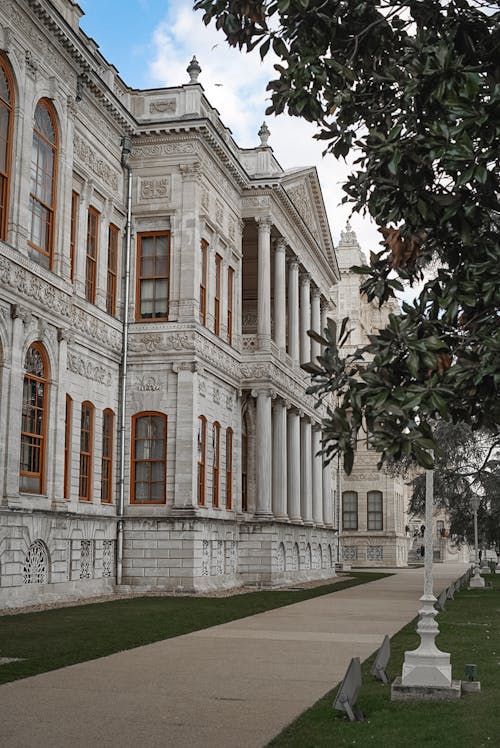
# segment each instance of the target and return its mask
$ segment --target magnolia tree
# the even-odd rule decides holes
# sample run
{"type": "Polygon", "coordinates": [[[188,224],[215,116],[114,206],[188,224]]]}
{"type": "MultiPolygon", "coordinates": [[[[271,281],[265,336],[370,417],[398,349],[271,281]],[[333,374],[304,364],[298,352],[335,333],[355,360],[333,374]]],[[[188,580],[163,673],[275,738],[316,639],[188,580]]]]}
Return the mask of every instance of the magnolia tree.
{"type": "Polygon", "coordinates": [[[329,409],[326,421],[325,454],[330,458],[341,451],[347,472],[351,471],[357,432],[366,428],[372,446],[386,459],[411,459],[424,467],[433,466],[433,452],[439,448],[432,425],[436,418],[494,432],[498,428],[500,367],[499,303],[500,299],[499,191],[500,115],[500,3],[458,0],[416,0],[412,2],[362,0],[198,0],[193,7],[202,10],[204,23],[215,22],[230,44],[246,51],[257,48],[262,59],[272,50],[277,57],[276,78],[267,84],[272,98],[267,114],[289,113],[315,123],[326,153],[338,158],[356,153],[354,169],[343,188],[354,210],[368,212],[380,227],[382,250],[371,253],[370,264],[356,269],[364,276],[362,291],[381,305],[407,284],[421,284],[416,301],[403,304],[401,315],[390,315],[387,327],[371,337],[369,345],[345,357],[340,346],[348,330],[331,327],[324,334],[325,353],[307,367],[314,379],[310,391],[320,400],[334,394],[337,405],[329,409]]]}

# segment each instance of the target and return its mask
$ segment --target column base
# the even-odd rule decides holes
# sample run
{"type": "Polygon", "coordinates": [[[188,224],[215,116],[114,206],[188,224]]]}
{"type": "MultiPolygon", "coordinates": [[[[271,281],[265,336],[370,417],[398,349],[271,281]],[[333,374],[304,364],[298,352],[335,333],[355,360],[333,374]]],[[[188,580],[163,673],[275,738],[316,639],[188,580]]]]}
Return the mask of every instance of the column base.
{"type": "Polygon", "coordinates": [[[401,679],[401,685],[405,687],[436,688],[449,688],[452,682],[451,673],[450,655],[447,653],[431,654],[427,655],[419,652],[406,652],[401,679]]]}
{"type": "Polygon", "coordinates": [[[173,507],[171,511],[171,516],[183,518],[193,518],[199,515],[198,507],[192,506],[185,506],[183,507],[173,507]]]}
{"type": "Polygon", "coordinates": [[[255,513],[253,517],[253,519],[260,522],[261,521],[267,521],[269,522],[274,520],[275,519],[273,514],[271,513],[266,513],[262,512],[264,513],[255,513]]]}
{"type": "Polygon", "coordinates": [[[406,686],[402,684],[402,677],[397,677],[391,685],[391,701],[439,701],[458,700],[461,695],[461,681],[451,681],[449,685],[444,687],[428,686],[406,686]]]}

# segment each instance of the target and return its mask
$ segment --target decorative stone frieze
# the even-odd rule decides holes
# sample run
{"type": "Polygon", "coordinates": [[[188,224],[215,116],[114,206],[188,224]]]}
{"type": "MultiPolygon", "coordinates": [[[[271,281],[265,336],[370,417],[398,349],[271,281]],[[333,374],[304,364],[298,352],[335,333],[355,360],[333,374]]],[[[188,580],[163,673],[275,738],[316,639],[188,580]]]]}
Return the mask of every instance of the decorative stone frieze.
{"type": "Polygon", "coordinates": [[[73,373],[95,382],[110,387],[112,383],[112,373],[101,365],[97,364],[85,357],[68,351],[67,362],[67,369],[73,373]]]}
{"type": "Polygon", "coordinates": [[[195,153],[195,147],[194,143],[188,142],[183,143],[162,143],[146,145],[135,145],[132,150],[132,157],[154,157],[174,155],[182,155],[195,153]]]}
{"type": "Polygon", "coordinates": [[[109,166],[90,145],[79,134],[75,132],[74,139],[74,156],[82,163],[95,175],[103,182],[115,192],[118,192],[119,184],[119,178],[118,173],[109,166]]]}
{"type": "Polygon", "coordinates": [[[161,383],[160,379],[150,375],[145,375],[142,377],[137,377],[135,389],[142,392],[153,392],[161,390],[161,383]]]}

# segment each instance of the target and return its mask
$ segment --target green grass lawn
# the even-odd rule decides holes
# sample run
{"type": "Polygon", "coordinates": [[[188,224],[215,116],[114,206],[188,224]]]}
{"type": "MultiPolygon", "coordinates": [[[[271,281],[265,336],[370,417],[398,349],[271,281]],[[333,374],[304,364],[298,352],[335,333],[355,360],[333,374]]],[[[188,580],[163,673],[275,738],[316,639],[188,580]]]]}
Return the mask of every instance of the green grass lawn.
{"type": "Polygon", "coordinates": [[[0,665],[0,684],[77,663],[98,658],[114,653],[245,617],[365,583],[387,576],[383,573],[359,573],[350,573],[348,579],[340,579],[337,583],[301,590],[251,592],[228,597],[143,597],[14,615],[0,616],[0,657],[24,658],[20,661],[0,665]]]}
{"type": "MultiPolygon", "coordinates": [[[[456,594],[454,600],[447,601],[446,610],[437,616],[440,633],[436,641],[440,650],[451,653],[452,677],[458,680],[465,680],[465,663],[475,663],[478,668],[478,679],[481,683],[481,694],[464,694],[458,702],[408,703],[390,702],[390,685],[383,685],[369,674],[374,656],[365,661],[362,666],[363,682],[357,702],[365,717],[365,722],[349,723],[341,713],[331,708],[338,686],[305,712],[268,745],[272,746],[304,748],[354,746],[361,748],[376,746],[382,748],[455,748],[462,745],[469,745],[475,748],[498,748],[500,744],[500,575],[485,576],[486,584],[493,584],[493,589],[462,591],[456,594]]],[[[401,675],[404,651],[416,649],[420,641],[412,621],[391,639],[391,657],[387,671],[390,681],[401,675]]]]}

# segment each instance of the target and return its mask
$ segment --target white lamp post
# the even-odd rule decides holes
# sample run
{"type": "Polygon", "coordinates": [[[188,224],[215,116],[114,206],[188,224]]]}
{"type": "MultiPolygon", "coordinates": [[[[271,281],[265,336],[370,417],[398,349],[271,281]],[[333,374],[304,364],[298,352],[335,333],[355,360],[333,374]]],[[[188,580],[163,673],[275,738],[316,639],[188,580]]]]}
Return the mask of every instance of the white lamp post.
{"type": "Polygon", "coordinates": [[[474,574],[469,583],[469,589],[477,589],[485,587],[485,583],[480,574],[478,554],[478,535],[477,514],[480,503],[480,497],[477,496],[472,497],[470,502],[474,515],[474,533],[475,551],[474,574]]]}
{"type": "Polygon", "coordinates": [[[422,606],[418,613],[420,617],[417,627],[417,632],[422,640],[417,650],[405,652],[401,682],[402,687],[431,688],[450,688],[452,684],[450,655],[439,650],[435,643],[435,639],[439,632],[439,628],[435,619],[437,612],[433,605],[436,600],[433,594],[433,470],[426,470],[425,532],[424,537],[425,552],[424,571],[424,595],[420,598],[422,606]]]}

